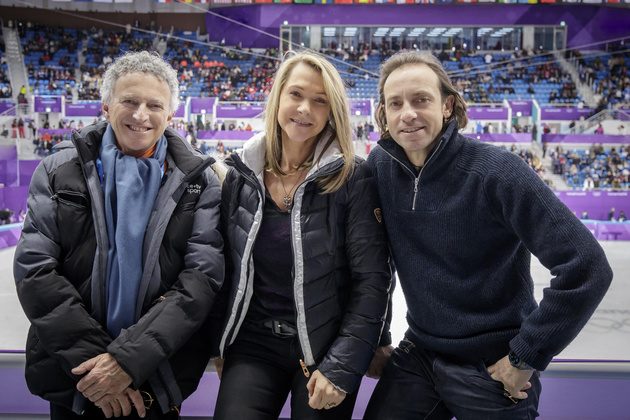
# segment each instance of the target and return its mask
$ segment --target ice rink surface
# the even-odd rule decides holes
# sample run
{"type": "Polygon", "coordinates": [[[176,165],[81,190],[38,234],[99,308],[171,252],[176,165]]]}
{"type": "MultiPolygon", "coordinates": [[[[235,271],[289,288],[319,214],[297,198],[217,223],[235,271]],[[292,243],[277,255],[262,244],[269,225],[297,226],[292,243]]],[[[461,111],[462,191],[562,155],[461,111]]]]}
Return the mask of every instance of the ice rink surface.
{"type": "MultiPolygon", "coordinates": [[[[602,241],[601,244],[605,251],[614,272],[614,280],[606,296],[580,335],[559,355],[554,359],[587,361],[592,360],[630,361],[630,241],[602,241]]],[[[17,299],[12,270],[15,247],[0,250],[0,323],[2,330],[0,337],[0,350],[23,350],[28,326],[28,322],[17,299]]],[[[394,294],[392,332],[394,344],[402,338],[406,328],[405,316],[406,304],[400,287],[397,287],[394,294]]],[[[549,271],[540,264],[536,258],[532,258],[532,275],[535,286],[535,294],[538,301],[542,298],[543,289],[548,286],[551,279],[549,271]]]]}

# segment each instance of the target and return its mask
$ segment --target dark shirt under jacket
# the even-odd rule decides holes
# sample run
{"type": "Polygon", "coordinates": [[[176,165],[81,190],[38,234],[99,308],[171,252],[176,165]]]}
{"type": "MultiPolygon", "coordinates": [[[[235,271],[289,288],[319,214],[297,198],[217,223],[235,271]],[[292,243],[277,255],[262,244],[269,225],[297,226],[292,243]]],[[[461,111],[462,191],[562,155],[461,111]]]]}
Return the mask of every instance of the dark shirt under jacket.
{"type": "Polygon", "coordinates": [[[295,321],[292,274],[293,260],[291,245],[291,236],[290,213],[280,209],[266,190],[266,197],[263,216],[259,233],[254,245],[253,256],[255,271],[252,301],[247,316],[247,323],[259,323],[267,319],[286,321],[295,326],[295,321]]]}

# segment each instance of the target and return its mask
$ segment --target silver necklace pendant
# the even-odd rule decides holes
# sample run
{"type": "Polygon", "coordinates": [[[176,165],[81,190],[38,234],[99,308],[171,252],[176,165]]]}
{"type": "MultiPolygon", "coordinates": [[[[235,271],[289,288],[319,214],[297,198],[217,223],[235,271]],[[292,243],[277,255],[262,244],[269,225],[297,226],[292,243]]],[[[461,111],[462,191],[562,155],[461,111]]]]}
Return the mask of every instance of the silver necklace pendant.
{"type": "Polygon", "coordinates": [[[289,209],[290,211],[291,205],[291,198],[289,195],[285,195],[283,199],[283,203],[288,212],[289,209]]]}

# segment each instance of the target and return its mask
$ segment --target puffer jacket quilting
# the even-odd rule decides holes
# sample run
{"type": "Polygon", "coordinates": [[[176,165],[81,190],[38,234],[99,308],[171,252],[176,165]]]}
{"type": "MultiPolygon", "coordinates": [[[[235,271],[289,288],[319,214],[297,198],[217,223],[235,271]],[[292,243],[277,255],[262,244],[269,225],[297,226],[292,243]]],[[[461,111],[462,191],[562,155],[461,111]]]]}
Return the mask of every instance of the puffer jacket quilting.
{"type": "Polygon", "coordinates": [[[219,227],[220,184],[208,160],[195,153],[176,132],[169,129],[165,133],[168,142],[167,167],[145,235],[143,256],[144,266],[137,312],[138,322],[112,341],[105,331],[105,276],[108,246],[101,185],[95,162],[106,123],[100,123],[73,134],[74,148],[64,148],[43,161],[35,171],[29,191],[29,208],[15,258],[14,271],[18,296],[32,325],[28,336],[26,375],[29,388],[36,395],[79,412],[85,402],[75,388],[79,378],[70,372],[73,367],[101,353],[110,352],[132,379],[135,388],[149,381],[164,412],[177,405],[195,390],[210,356],[210,336],[217,323],[207,319],[210,309],[223,280],[222,238],[219,227]],[[173,324],[172,319],[182,320],[173,324]]]}
{"type": "MultiPolygon", "coordinates": [[[[294,260],[294,295],[296,307],[296,325],[305,364],[320,370],[334,386],[346,392],[353,392],[358,386],[372,358],[379,339],[388,305],[388,294],[391,280],[385,234],[374,211],[379,207],[375,183],[369,169],[359,160],[351,176],[342,188],[331,194],[320,194],[316,180],[340,169],[343,161],[335,142],[296,190],[291,216],[294,260]]],[[[248,142],[243,151],[232,155],[226,162],[231,168],[227,175],[222,193],[222,221],[226,228],[226,248],[231,250],[228,260],[225,289],[228,294],[225,327],[221,343],[221,353],[233,342],[245,317],[253,289],[253,244],[260,225],[264,203],[263,162],[264,135],[259,135],[248,142]]]]}

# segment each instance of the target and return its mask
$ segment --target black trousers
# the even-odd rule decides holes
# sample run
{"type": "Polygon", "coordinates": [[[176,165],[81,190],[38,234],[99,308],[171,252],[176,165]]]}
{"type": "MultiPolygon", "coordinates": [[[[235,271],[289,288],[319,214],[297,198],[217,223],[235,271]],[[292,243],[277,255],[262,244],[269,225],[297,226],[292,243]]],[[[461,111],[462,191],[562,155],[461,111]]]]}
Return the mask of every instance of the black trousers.
{"type": "Polygon", "coordinates": [[[446,356],[437,355],[424,349],[418,348],[410,341],[403,339],[392,355],[373,393],[365,413],[364,420],[392,420],[411,419],[434,420],[449,420],[454,417],[460,420],[531,420],[539,416],[537,411],[541,389],[541,385],[538,372],[534,372],[530,380],[532,387],[527,390],[528,398],[515,404],[505,394],[502,383],[493,379],[488,372],[483,360],[464,362],[456,361],[446,356]]]}
{"type": "MultiPolygon", "coordinates": [[[[51,420],[102,420],[106,418],[102,410],[98,408],[91,402],[87,401],[86,407],[84,413],[80,415],[65,407],[51,403],[50,408],[51,420]]],[[[177,411],[173,410],[165,414],[162,411],[157,401],[153,400],[148,407],[144,419],[140,419],[136,410],[132,407],[131,415],[124,417],[119,417],[120,419],[131,420],[178,420],[179,418],[177,411]]],[[[144,387],[149,396],[154,394],[148,386],[144,387]]]]}
{"type": "MultiPolygon", "coordinates": [[[[299,362],[301,353],[297,336],[287,337],[276,336],[269,328],[243,325],[235,342],[226,350],[225,362],[214,415],[214,420],[277,420],[289,394],[291,392],[291,418],[295,420],[351,420],[358,391],[347,395],[340,405],[331,409],[314,410],[308,405],[309,395],[306,387],[308,380],[303,373],[299,362]]],[[[309,366],[309,371],[313,372],[317,368],[309,366]]]]}

